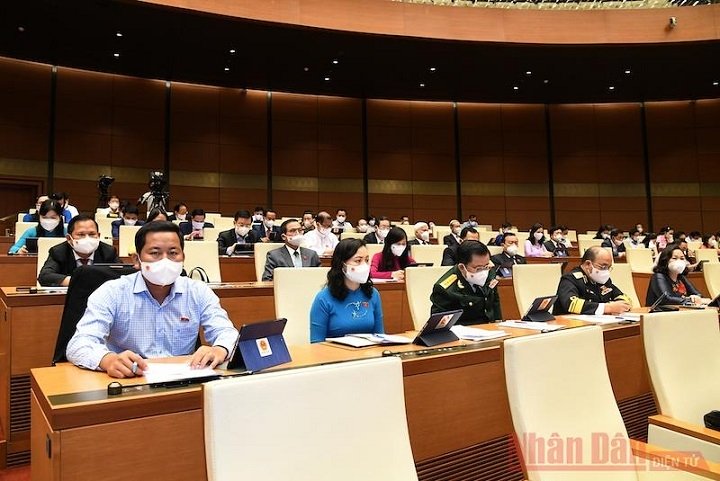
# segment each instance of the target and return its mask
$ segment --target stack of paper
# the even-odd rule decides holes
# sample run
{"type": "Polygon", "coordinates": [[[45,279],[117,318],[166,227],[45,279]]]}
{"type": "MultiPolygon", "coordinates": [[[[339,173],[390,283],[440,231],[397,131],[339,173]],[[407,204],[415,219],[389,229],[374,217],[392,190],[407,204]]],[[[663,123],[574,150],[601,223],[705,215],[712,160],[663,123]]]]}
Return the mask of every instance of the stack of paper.
{"type": "Polygon", "coordinates": [[[557,330],[565,328],[561,325],[550,324],[543,322],[519,321],[505,321],[498,323],[498,325],[504,327],[527,329],[548,332],[557,330]]]}
{"type": "Polygon", "coordinates": [[[148,362],[148,368],[144,371],[144,375],[147,382],[153,384],[202,377],[212,376],[218,374],[211,368],[192,369],[189,363],[170,363],[148,362]]]}
{"type": "Polygon", "coordinates": [[[639,322],[640,318],[640,314],[624,314],[622,315],[572,315],[568,317],[590,323],[603,325],[608,324],[615,324],[624,321],[639,322]]]}
{"type": "Polygon", "coordinates": [[[404,336],[399,335],[379,334],[351,334],[343,337],[331,338],[327,338],[326,341],[348,345],[354,347],[364,347],[377,345],[410,344],[413,340],[404,336]]]}
{"type": "Polygon", "coordinates": [[[508,336],[506,332],[502,330],[489,330],[480,328],[476,328],[460,325],[456,325],[451,328],[451,331],[457,336],[462,339],[476,341],[481,341],[495,339],[508,336]]]}

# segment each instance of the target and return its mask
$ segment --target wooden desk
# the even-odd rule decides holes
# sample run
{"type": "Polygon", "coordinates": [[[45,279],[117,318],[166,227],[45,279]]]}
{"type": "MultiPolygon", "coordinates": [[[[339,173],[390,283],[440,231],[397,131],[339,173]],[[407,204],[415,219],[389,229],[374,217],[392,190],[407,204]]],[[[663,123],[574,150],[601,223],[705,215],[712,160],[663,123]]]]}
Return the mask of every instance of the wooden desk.
{"type": "Polygon", "coordinates": [[[0,236],[0,253],[6,254],[10,248],[15,242],[15,240],[14,236],[6,236],[2,235],[4,236],[0,236]]]}
{"type": "MultiPolygon", "coordinates": [[[[112,380],[103,373],[89,372],[67,365],[32,370],[32,481],[59,480],[110,480],[126,479],[129,471],[138,479],[165,479],[199,481],[206,479],[205,472],[201,387],[193,387],[174,390],[153,390],[124,394],[115,399],[107,399],[106,386],[112,380]],[[121,456],[125,439],[140,440],[142,456],[121,456]]],[[[501,340],[475,344],[460,341],[457,345],[468,346],[454,352],[437,352],[433,355],[406,358],[403,362],[404,384],[410,440],[420,480],[453,481],[471,478],[457,473],[493,473],[492,479],[521,480],[523,476],[511,435],[512,429],[502,363],[501,340]]],[[[646,427],[647,415],[655,413],[644,366],[638,326],[616,326],[605,328],[605,346],[611,382],[632,437],[643,437],[634,419],[646,427]]],[[[379,356],[384,348],[356,350],[317,344],[292,348],[293,367],[379,356]]],[[[512,335],[531,335],[533,331],[509,330],[512,335]]],[[[392,351],[415,350],[415,346],[402,346],[392,351]]],[[[577,321],[562,321],[572,325],[582,325],[577,321]]]]}

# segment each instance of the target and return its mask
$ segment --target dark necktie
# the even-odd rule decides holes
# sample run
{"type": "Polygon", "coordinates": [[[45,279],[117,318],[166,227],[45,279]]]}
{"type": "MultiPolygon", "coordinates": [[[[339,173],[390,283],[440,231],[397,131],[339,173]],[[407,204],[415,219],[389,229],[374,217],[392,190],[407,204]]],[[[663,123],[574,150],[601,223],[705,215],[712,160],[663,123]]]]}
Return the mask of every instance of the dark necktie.
{"type": "Polygon", "coordinates": [[[89,261],[89,259],[87,258],[80,258],[79,260],[82,265],[88,265],[89,261]]]}

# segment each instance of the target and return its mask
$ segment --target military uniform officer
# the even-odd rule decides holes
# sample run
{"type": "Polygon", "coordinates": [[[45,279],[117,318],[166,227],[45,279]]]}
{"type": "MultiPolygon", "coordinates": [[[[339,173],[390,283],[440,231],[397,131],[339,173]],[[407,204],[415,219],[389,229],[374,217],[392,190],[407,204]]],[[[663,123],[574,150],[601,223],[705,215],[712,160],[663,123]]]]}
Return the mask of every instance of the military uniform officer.
{"type": "Polygon", "coordinates": [[[610,275],[612,264],[612,258],[608,250],[594,245],[584,253],[581,265],[562,276],[557,291],[558,300],[555,305],[555,314],[582,314],[599,315],[606,314],[615,315],[629,311],[632,307],[630,298],[622,293],[620,289],[611,282],[610,275]]]}
{"type": "Polygon", "coordinates": [[[431,297],[432,307],[430,312],[434,313],[462,309],[463,313],[458,322],[460,324],[470,324],[491,322],[502,318],[495,274],[487,247],[478,241],[466,240],[457,249],[457,263],[435,283],[431,297]]]}

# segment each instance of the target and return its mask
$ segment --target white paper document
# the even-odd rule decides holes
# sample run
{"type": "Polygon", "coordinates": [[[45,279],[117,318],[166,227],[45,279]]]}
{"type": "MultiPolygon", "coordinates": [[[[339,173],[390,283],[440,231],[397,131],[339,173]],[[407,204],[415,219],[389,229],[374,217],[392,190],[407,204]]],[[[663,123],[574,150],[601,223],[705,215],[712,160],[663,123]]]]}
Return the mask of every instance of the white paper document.
{"type": "Polygon", "coordinates": [[[189,363],[158,363],[148,362],[148,367],[144,372],[144,377],[148,383],[160,383],[216,375],[215,370],[210,368],[192,369],[189,363]]]}
{"type": "Polygon", "coordinates": [[[602,325],[609,324],[613,324],[625,321],[638,322],[640,321],[640,314],[623,314],[621,315],[569,315],[570,318],[590,323],[602,325]]]}
{"type": "Polygon", "coordinates": [[[354,347],[365,347],[379,345],[402,344],[410,344],[414,340],[400,335],[378,334],[351,334],[343,337],[331,338],[327,338],[326,341],[348,345],[354,347]]]}
{"type": "Polygon", "coordinates": [[[468,340],[478,341],[495,339],[505,337],[509,335],[508,333],[502,330],[491,330],[479,328],[475,328],[461,325],[456,325],[451,328],[452,332],[461,339],[468,340]]]}
{"type": "Polygon", "coordinates": [[[550,324],[543,322],[521,321],[504,321],[497,324],[499,326],[513,328],[536,330],[546,332],[562,329],[566,326],[550,324]]]}

